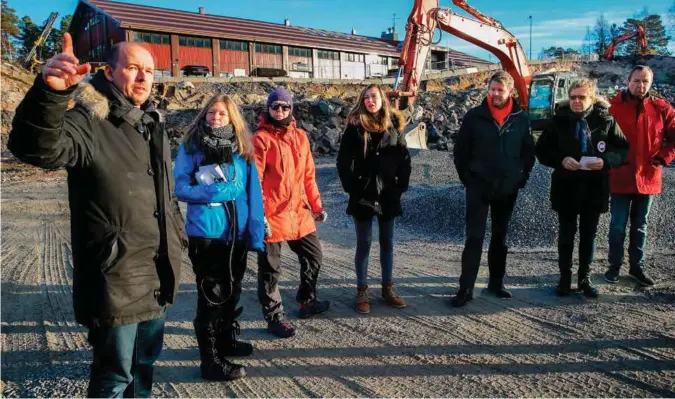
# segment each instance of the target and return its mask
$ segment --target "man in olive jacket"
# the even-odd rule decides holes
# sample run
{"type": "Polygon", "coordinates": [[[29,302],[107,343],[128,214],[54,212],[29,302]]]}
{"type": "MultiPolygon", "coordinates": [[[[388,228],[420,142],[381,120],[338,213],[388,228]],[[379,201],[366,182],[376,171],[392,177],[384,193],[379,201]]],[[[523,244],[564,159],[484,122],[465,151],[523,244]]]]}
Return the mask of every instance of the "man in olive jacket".
{"type": "Polygon", "coordinates": [[[505,71],[499,71],[492,76],[489,83],[488,95],[481,105],[468,111],[464,118],[454,146],[454,161],[460,180],[466,189],[466,240],[462,258],[462,269],[459,289],[452,301],[453,306],[463,306],[473,298],[473,291],[480,263],[488,213],[490,210],[492,219],[492,234],[488,254],[489,277],[488,290],[501,298],[510,298],[511,294],[503,285],[507,256],[506,235],[519,190],[525,186],[535,161],[533,140],[528,118],[519,105],[511,96],[513,92],[513,79],[505,71]]]}
{"type": "Polygon", "coordinates": [[[73,299],[76,321],[89,328],[89,341],[93,348],[93,360],[88,393],[89,397],[132,396],[151,396],[153,364],[162,349],[165,313],[168,304],[174,303],[180,278],[182,249],[185,239],[183,220],[174,195],[168,139],[164,130],[164,118],[148,100],[152,87],[154,64],[151,54],[140,45],[124,42],[114,45],[107,56],[107,67],[85,84],[82,80],[90,71],[89,64],[81,64],[73,54],[71,35],[65,34],[62,52],[46,62],[44,70],[17,109],[8,143],[9,150],[22,161],[44,168],[67,168],[74,272],[73,277],[73,299]],[[74,96],[76,105],[69,110],[69,102],[74,96]]]}

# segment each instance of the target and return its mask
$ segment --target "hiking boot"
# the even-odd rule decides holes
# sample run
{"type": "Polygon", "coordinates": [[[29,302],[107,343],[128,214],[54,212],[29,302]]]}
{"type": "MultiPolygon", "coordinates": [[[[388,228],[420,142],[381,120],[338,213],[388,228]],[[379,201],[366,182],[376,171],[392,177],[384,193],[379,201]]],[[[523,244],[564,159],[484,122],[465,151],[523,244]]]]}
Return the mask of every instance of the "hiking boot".
{"type": "Polygon", "coordinates": [[[618,282],[619,280],[620,271],[620,267],[610,266],[607,271],[604,275],[605,280],[610,283],[614,284],[618,282]]]}
{"type": "Polygon", "coordinates": [[[578,281],[578,288],[584,296],[591,298],[596,298],[599,296],[599,292],[593,285],[589,277],[578,281]]]}
{"type": "Polygon", "coordinates": [[[299,318],[307,318],[312,316],[318,314],[325,312],[330,309],[330,301],[324,301],[312,300],[307,302],[306,302],[299,305],[299,318]]]}
{"type": "Polygon", "coordinates": [[[359,285],[357,289],[356,305],[355,307],[357,312],[364,314],[370,313],[370,303],[368,293],[368,285],[359,285]]]}
{"type": "Polygon", "coordinates": [[[253,351],[253,344],[246,342],[237,340],[235,335],[241,335],[239,323],[235,320],[233,321],[231,326],[226,327],[222,334],[218,336],[218,350],[221,357],[227,357],[250,356],[253,351]]]}
{"type": "Polygon", "coordinates": [[[194,325],[197,338],[200,356],[200,371],[202,379],[213,381],[232,381],[246,376],[246,370],[244,366],[232,363],[222,358],[218,352],[216,341],[217,341],[215,328],[211,323],[195,322],[194,325]]]}
{"type": "Polygon", "coordinates": [[[506,290],[503,284],[504,283],[497,283],[491,284],[489,283],[487,287],[488,291],[494,294],[499,298],[505,299],[509,299],[513,297],[510,291],[506,290]]]}
{"type": "Polygon", "coordinates": [[[473,299],[472,291],[463,289],[460,289],[457,293],[452,299],[451,302],[452,306],[457,307],[461,307],[466,305],[469,301],[473,299]]]}
{"type": "Polygon", "coordinates": [[[285,320],[284,315],[277,315],[272,318],[268,323],[267,331],[281,338],[287,338],[291,337],[295,335],[295,330],[291,323],[285,320]]]}
{"type": "Polygon", "coordinates": [[[382,285],[382,297],[386,304],[392,307],[397,308],[405,308],[407,305],[405,301],[401,297],[397,296],[394,289],[393,282],[389,282],[382,285]]]}
{"type": "Polygon", "coordinates": [[[556,288],[556,296],[569,296],[572,292],[571,283],[572,275],[571,271],[562,272],[558,286],[556,288]]]}
{"type": "Polygon", "coordinates": [[[644,287],[650,287],[655,285],[654,280],[644,273],[641,266],[635,266],[630,268],[629,275],[637,280],[640,285],[644,287]]]}

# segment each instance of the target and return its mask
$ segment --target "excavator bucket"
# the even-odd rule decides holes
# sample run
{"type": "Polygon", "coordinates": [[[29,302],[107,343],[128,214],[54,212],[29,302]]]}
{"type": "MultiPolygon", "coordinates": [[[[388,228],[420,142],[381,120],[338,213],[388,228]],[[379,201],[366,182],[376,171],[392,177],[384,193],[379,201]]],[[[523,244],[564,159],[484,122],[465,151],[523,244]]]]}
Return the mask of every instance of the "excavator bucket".
{"type": "Polygon", "coordinates": [[[407,125],[411,128],[404,130],[404,133],[408,149],[412,149],[427,150],[427,137],[426,124],[423,122],[418,123],[420,124],[414,125],[415,124],[407,125]]]}

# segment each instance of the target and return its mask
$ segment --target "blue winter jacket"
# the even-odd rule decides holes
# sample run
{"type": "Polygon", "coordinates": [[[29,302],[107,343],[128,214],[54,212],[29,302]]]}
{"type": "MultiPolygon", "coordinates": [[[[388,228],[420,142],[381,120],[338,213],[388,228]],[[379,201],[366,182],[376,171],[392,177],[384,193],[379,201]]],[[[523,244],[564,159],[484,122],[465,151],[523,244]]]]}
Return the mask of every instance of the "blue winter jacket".
{"type": "Polygon", "coordinates": [[[249,250],[264,252],[264,215],[262,193],[256,167],[254,162],[248,162],[237,153],[233,154],[233,164],[225,164],[220,166],[226,174],[235,178],[231,181],[216,183],[209,186],[197,184],[194,175],[204,157],[202,153],[194,146],[191,152],[186,151],[185,144],[181,144],[174,164],[175,192],[177,199],[187,203],[186,234],[191,237],[199,237],[232,241],[231,231],[231,217],[223,203],[230,201],[234,201],[237,226],[237,240],[246,240],[249,250]]]}

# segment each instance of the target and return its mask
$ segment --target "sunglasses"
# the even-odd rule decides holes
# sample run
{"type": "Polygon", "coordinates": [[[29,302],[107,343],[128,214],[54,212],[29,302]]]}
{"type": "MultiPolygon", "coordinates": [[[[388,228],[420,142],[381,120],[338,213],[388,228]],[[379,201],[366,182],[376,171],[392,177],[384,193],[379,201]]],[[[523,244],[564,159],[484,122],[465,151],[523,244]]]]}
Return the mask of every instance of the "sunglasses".
{"type": "Polygon", "coordinates": [[[287,111],[291,109],[291,105],[287,104],[277,103],[276,102],[272,104],[271,107],[273,110],[278,111],[280,108],[284,110],[285,111],[287,111]]]}
{"type": "Polygon", "coordinates": [[[580,95],[578,96],[571,96],[569,97],[571,101],[584,101],[590,96],[580,95]]]}

